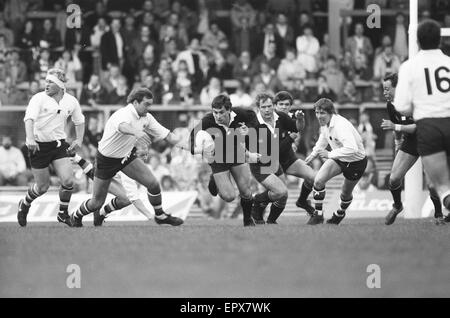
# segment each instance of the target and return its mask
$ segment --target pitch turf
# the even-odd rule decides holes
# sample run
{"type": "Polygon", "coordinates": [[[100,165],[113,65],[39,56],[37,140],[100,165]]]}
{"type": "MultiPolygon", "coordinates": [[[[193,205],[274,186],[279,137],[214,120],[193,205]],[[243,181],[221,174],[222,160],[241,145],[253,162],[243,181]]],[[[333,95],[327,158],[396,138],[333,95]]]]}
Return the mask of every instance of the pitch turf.
{"type": "Polygon", "coordinates": [[[188,219],[183,226],[177,228],[157,226],[154,222],[142,223],[108,223],[102,228],[94,228],[90,224],[81,229],[67,228],[60,224],[48,224],[30,223],[27,228],[21,228],[16,224],[0,224],[0,297],[105,297],[336,297],[383,297],[450,296],[450,226],[435,226],[431,220],[400,220],[390,227],[384,226],[383,220],[346,220],[338,227],[325,225],[313,227],[305,225],[306,217],[280,217],[280,225],[243,228],[240,220],[224,220],[188,219]],[[369,264],[378,264],[381,270],[381,289],[367,289],[366,280],[369,275],[366,271],[369,264]],[[78,264],[81,269],[81,289],[66,288],[68,264],[78,264]]]}

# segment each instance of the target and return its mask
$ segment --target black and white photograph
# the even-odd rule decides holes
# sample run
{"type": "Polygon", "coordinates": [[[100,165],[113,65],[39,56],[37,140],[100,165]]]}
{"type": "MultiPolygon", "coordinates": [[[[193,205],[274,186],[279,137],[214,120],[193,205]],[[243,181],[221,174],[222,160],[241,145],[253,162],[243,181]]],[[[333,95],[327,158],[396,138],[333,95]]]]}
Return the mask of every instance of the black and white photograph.
{"type": "Polygon", "coordinates": [[[138,298],[170,300],[170,312],[213,316],[229,313],[280,313],[285,309],[298,310],[294,301],[309,298],[445,298],[450,296],[450,0],[0,0],[0,298],[138,298]]]}

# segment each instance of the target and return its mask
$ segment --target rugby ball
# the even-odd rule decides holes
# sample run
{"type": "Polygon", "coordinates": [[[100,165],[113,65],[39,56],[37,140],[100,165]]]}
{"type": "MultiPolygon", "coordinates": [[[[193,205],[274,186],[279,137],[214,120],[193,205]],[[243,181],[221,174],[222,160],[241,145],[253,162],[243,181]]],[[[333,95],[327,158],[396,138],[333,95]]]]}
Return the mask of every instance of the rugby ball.
{"type": "Polygon", "coordinates": [[[196,134],[195,143],[196,148],[201,148],[203,151],[208,152],[213,152],[214,150],[214,141],[211,135],[207,132],[203,130],[201,130],[196,134]]]}

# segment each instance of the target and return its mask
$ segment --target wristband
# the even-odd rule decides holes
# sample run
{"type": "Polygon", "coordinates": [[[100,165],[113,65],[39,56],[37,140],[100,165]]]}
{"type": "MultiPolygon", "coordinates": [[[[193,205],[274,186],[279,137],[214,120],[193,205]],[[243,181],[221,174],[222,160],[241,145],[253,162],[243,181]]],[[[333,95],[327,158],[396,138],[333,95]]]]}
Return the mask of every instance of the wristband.
{"type": "Polygon", "coordinates": [[[401,125],[397,124],[395,124],[394,130],[400,132],[401,130],[401,125]]]}

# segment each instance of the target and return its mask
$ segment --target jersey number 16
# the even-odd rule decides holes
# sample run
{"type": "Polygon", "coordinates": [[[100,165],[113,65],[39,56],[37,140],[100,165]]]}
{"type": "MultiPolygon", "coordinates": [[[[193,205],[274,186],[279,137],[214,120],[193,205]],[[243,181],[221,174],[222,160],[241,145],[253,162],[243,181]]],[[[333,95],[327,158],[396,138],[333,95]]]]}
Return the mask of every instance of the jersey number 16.
{"type": "MultiPolygon", "coordinates": [[[[450,70],[446,67],[444,66],[440,66],[442,67],[437,68],[434,74],[437,89],[441,92],[444,93],[450,92],[450,78],[442,76],[441,78],[440,73],[441,71],[445,71],[446,73],[450,73],[450,70]],[[442,84],[447,83],[446,86],[442,84]]],[[[431,84],[430,73],[428,67],[423,70],[425,71],[425,75],[427,88],[428,95],[432,95],[432,88],[431,84]]]]}

